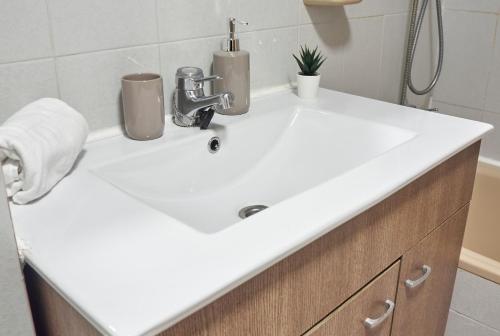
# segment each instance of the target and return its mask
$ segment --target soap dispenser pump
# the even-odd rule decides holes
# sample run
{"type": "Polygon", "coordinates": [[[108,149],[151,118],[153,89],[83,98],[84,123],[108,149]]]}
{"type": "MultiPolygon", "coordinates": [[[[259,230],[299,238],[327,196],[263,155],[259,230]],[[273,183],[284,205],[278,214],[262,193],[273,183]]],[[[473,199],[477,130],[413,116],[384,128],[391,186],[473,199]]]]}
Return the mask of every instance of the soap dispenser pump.
{"type": "Polygon", "coordinates": [[[227,110],[222,111],[221,114],[234,115],[244,114],[248,112],[250,104],[250,56],[248,52],[240,49],[240,44],[236,32],[236,23],[248,25],[247,22],[240,21],[235,18],[229,18],[229,38],[224,43],[222,50],[214,53],[213,62],[213,73],[223,78],[214,82],[214,93],[230,92],[234,95],[233,107],[227,110]]]}

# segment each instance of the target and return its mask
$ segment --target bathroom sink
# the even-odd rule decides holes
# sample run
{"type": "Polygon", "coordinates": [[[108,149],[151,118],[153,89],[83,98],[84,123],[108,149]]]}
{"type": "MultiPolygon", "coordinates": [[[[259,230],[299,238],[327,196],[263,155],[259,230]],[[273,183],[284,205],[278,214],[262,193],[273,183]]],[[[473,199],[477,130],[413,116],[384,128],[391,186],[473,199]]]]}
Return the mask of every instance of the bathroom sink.
{"type": "MultiPolygon", "coordinates": [[[[363,119],[315,109],[298,107],[293,110],[278,110],[265,114],[247,115],[239,118],[218,116],[212,129],[144,153],[129,156],[93,169],[93,172],[116,187],[154,208],[203,233],[215,233],[243,220],[238,214],[244,208],[250,206],[247,215],[252,214],[252,205],[269,207],[353,169],[414,137],[415,132],[363,119]],[[213,154],[209,149],[210,138],[219,137],[220,149],[213,154]]],[[[254,214],[263,208],[255,209],[254,214]]]]}
{"type": "Polygon", "coordinates": [[[133,141],[123,136],[118,128],[97,131],[85,147],[85,153],[72,172],[41,200],[28,205],[11,205],[11,213],[25,260],[102,333],[108,335],[155,335],[222,296],[239,285],[376,205],[480,140],[492,127],[486,124],[332,91],[321,89],[316,100],[300,100],[291,90],[271,92],[253,99],[250,113],[240,116],[215,115],[211,129],[184,128],[167,123],[163,137],[150,141],[133,141]],[[244,220],[238,216],[243,208],[255,205],[268,206],[263,210],[251,208],[246,214],[256,213],[244,220]],[[207,145],[213,137],[220,137],[220,149],[212,154],[207,145]]]}

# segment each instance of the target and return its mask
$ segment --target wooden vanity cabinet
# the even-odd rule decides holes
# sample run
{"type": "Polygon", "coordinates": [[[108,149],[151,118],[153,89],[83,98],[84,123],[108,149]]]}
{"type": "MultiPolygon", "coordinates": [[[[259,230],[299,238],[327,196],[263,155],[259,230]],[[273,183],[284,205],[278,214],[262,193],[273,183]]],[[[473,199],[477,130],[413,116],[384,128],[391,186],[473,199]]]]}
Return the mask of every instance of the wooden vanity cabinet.
{"type": "MultiPolygon", "coordinates": [[[[298,251],[161,333],[160,336],[257,336],[330,335],[367,335],[442,336],[444,330],[468,205],[471,197],[480,144],[476,143],[441,164],[383,201],[298,251]],[[388,306],[380,303],[395,293],[394,321],[385,323],[378,328],[367,330],[361,318],[378,316],[388,306]],[[424,283],[413,291],[406,291],[404,281],[421,277],[424,263],[432,268],[431,274],[424,283]],[[401,267],[399,279],[394,275],[401,267]]],[[[43,316],[42,322],[35,320],[40,335],[52,335],[46,330],[57,330],[59,324],[73,326],[73,335],[98,335],[95,330],[83,332],[82,324],[90,325],[61,298],[53,299],[59,295],[47,285],[41,285],[42,279],[36,275],[27,277],[33,314],[43,316]],[[57,312],[57,316],[52,316],[45,307],[57,312]]]]}
{"type": "Polygon", "coordinates": [[[466,205],[442,225],[426,237],[417,245],[403,255],[401,259],[367,285],[360,291],[326,317],[303,336],[344,336],[359,335],[382,336],[396,335],[405,336],[444,335],[448,314],[458,262],[460,249],[464,232],[468,209],[466,205]],[[367,317],[373,320],[371,325],[366,323],[367,317]]]}
{"type": "Polygon", "coordinates": [[[464,207],[416,246],[403,255],[402,259],[400,280],[398,286],[398,291],[392,336],[401,336],[444,335],[453,289],[465,227],[469,207],[464,207]]]}

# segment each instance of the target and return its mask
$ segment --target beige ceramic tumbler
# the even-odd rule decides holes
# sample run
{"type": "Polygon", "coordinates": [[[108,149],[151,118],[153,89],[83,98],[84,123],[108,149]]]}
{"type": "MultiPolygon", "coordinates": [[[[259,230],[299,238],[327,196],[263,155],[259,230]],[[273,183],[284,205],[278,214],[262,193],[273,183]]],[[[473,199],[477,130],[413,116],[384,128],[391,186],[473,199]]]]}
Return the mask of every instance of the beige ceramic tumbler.
{"type": "Polygon", "coordinates": [[[127,75],[122,78],[122,95],[125,129],[128,136],[133,139],[138,140],[149,140],[162,137],[165,123],[163,87],[162,77],[158,74],[144,73],[140,74],[133,74],[127,75]]]}

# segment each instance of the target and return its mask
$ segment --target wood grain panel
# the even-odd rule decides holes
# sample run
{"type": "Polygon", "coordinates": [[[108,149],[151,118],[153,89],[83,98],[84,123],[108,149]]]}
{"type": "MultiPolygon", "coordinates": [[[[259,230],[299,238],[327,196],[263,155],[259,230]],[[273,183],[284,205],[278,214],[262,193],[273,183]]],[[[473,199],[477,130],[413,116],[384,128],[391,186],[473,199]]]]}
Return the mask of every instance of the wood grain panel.
{"type": "Polygon", "coordinates": [[[73,308],[49,285],[30,267],[26,266],[24,270],[25,280],[27,282],[31,308],[35,325],[36,333],[39,336],[95,336],[102,335],[73,308]]]}
{"type": "Polygon", "coordinates": [[[363,322],[367,317],[376,318],[383,315],[386,311],[385,300],[389,299],[393,302],[395,302],[400,266],[399,260],[374,280],[305,334],[305,336],[352,336],[356,335],[377,336],[389,336],[391,331],[392,315],[387,318],[381,325],[372,329],[368,329],[364,326],[363,322]]]}
{"type": "Polygon", "coordinates": [[[397,305],[392,335],[397,336],[440,336],[444,335],[448,316],[462,242],[468,211],[467,205],[445,223],[402,257],[401,276],[398,288],[397,305]],[[432,270],[427,280],[418,287],[410,289],[405,286],[405,279],[415,280],[422,276],[421,268],[424,264],[430,266],[432,270]]]}

